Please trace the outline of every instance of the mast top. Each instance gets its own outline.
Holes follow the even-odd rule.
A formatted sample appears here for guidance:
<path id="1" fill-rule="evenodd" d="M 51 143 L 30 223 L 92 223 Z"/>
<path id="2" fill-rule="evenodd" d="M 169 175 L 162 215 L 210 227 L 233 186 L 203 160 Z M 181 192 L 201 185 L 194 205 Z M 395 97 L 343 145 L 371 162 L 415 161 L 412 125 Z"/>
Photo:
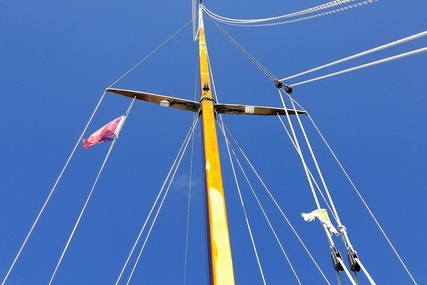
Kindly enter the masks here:
<path id="1" fill-rule="evenodd" d="M 198 29 L 201 30 L 199 29 L 204 28 L 203 17 L 203 10 L 201 5 L 199 5 L 199 25 Z M 201 1 L 200 2 L 201 4 Z"/>
<path id="2" fill-rule="evenodd" d="M 196 41 L 197 41 L 199 30 L 202 28 L 204 28 L 203 19 L 203 10 L 201 4 L 202 6 L 202 0 L 200 0 L 199 9 L 198 8 L 199 12 L 198 16 L 196 13 L 197 8 L 196 7 L 196 0 L 193 0 L 192 3 L 192 13 L 193 31 L 193 40 Z M 197 15 L 199 19 L 198 21 L 198 25 L 196 28 L 196 21 Z"/>

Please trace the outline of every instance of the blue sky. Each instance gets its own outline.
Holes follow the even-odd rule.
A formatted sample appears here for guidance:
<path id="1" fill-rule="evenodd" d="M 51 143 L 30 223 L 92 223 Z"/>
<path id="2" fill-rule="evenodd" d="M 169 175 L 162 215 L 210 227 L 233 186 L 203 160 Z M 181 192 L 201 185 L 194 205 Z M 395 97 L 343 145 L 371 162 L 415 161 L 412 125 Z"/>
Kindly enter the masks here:
<path id="1" fill-rule="evenodd" d="M 128 70 L 191 19 L 191 1 L 130 1 L 126 3 L 95 1 L 40 1 L 9 1 L 0 3 L 0 115 L 3 122 L 3 142 L 0 151 L 0 253 L 0 277 L 5 275 L 38 213 L 104 90 Z M 296 87 L 292 95 L 308 111 L 339 158 L 419 284 L 427 283 L 423 260 L 426 249 L 427 226 L 424 216 L 427 184 L 426 115 L 426 53 Z M 193 119 L 193 114 L 136 102 L 111 155 L 79 226 L 55 278 L 54 284 L 114 284 L 120 271 Z M 275 75 L 281 78 L 424 31 L 427 25 L 425 1 L 382 1 L 356 9 L 294 24 L 264 28 L 223 28 Z M 305 223 L 299 213 L 313 210 L 315 206 L 298 157 L 277 118 L 263 118 L 226 116 L 225 121 L 333 285 L 337 283 L 326 239 L 319 223 Z M 46 284 L 50 278 L 110 144 L 106 143 L 87 150 L 79 147 L 13 270 L 6 284 Z M 342 221 L 362 261 L 378 284 L 412 284 L 409 278 L 360 201 L 307 120 L 303 118 L 313 146 Z M 190 153 L 185 156 L 136 271 L 133 282 L 140 284 L 183 284 L 188 182 Z M 192 40 L 191 25 L 115 86 L 193 99 L 197 72 L 197 46 Z M 275 86 L 216 30 L 210 22 L 206 20 L 206 33 L 218 95 L 221 102 L 281 106 Z M 225 143 L 221 140 L 224 177 L 237 284 L 261 284 L 227 157 Z M 204 284 L 206 280 L 205 246 L 201 172 L 200 129 L 196 128 L 191 201 L 191 216 L 186 284 Z M 245 184 L 242 188 L 268 284 L 297 284 Z M 217 14 L 238 18 L 267 17 L 296 11 L 327 2 L 323 1 L 205 1 L 205 5 Z M 303 284 L 322 284 L 323 279 L 260 186 L 253 180 L 271 215 L 277 231 Z M 127 98 L 107 94 L 85 136 L 124 113 L 130 102 Z M 427 39 L 423 38 L 305 77 L 310 78 L 426 46 Z M 335 237 L 338 248 L 345 254 L 341 241 Z M 361 282 L 365 284 L 366 278 L 359 274 Z M 349 284 L 342 272 L 343 284 Z"/>

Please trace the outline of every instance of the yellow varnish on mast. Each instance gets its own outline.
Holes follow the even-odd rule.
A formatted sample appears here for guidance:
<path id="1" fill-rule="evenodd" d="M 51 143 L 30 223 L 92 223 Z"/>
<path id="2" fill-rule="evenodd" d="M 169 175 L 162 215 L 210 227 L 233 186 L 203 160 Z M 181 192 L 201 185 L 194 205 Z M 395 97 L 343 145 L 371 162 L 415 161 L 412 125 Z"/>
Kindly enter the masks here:
<path id="1" fill-rule="evenodd" d="M 199 42 L 200 72 L 201 93 L 201 104 L 202 120 L 206 185 L 206 194 L 208 212 L 209 230 L 210 237 L 209 237 L 211 272 L 212 284 L 219 285 L 224 285 L 235 284 L 230 242 L 226 209 L 221 170 L 216 129 L 215 121 L 214 104 L 211 91 L 207 50 L 204 31 L 202 9 L 199 9 L 199 32 L 198 30 Z"/>

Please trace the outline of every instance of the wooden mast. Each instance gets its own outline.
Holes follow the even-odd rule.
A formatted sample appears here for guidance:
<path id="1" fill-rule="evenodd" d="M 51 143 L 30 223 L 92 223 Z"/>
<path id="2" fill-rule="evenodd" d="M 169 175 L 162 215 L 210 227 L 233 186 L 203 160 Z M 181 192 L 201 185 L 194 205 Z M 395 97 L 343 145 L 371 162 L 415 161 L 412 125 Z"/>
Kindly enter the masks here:
<path id="1" fill-rule="evenodd" d="M 199 28 L 198 32 L 199 46 L 200 72 L 201 96 L 201 109 L 203 141 L 204 157 L 206 197 L 208 228 L 208 240 L 210 264 L 210 274 L 211 284 L 226 285 L 235 284 L 227 217 L 222 177 L 217 136 L 215 121 L 214 101 L 212 99 L 207 48 L 205 37 L 203 19 L 203 10 L 199 7 Z"/>
<path id="2" fill-rule="evenodd" d="M 208 270 L 209 272 L 210 284 L 217 285 L 234 285 L 235 283 L 227 216 L 220 161 L 217 135 L 215 122 L 215 114 L 256 115 L 285 115 L 306 114 L 306 111 L 271 107 L 228 104 L 217 104 L 212 98 L 207 47 L 204 30 L 203 13 L 201 6 L 199 6 L 199 24 L 198 29 L 200 72 L 200 79 L 201 97 L 199 102 L 191 100 L 146 92 L 113 88 L 107 88 L 106 91 L 167 107 L 175 108 L 188 111 L 201 113 L 204 158 L 206 199 L 206 219 L 207 219 L 209 266 Z M 282 85 L 275 84 L 279 89 Z"/>

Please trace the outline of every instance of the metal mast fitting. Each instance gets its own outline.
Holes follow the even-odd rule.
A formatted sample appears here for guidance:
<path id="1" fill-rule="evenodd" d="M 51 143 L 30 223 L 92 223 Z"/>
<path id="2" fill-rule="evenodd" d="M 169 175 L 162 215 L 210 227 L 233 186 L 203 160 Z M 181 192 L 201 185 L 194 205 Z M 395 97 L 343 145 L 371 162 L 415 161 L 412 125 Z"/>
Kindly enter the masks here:
<path id="1" fill-rule="evenodd" d="M 284 84 L 280 81 L 277 79 L 275 79 L 274 82 L 277 88 L 279 89 L 283 87 L 283 88 L 287 93 L 291 94 L 293 90 L 292 86 Z"/>

